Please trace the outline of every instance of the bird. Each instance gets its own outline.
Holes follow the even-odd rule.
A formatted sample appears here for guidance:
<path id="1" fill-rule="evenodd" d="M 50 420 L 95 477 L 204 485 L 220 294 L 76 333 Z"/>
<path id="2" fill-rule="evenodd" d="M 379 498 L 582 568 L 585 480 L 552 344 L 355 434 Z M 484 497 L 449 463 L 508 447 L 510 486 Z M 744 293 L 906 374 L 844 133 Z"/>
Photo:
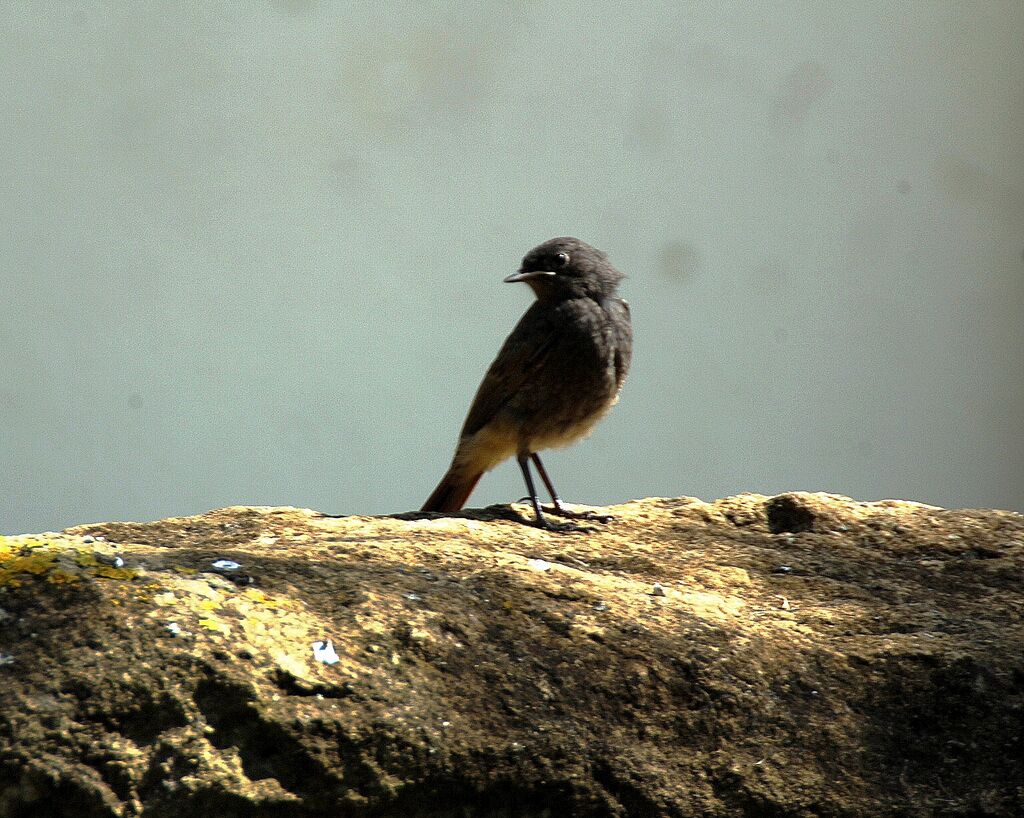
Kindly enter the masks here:
<path id="1" fill-rule="evenodd" d="M 565 508 L 538 455 L 545 449 L 568 446 L 587 436 L 617 401 L 629 369 L 632 352 L 632 334 L 629 305 L 616 292 L 624 275 L 610 263 L 605 253 L 574 237 L 557 237 L 544 242 L 526 253 L 518 271 L 502 279 L 506 283 L 527 283 L 537 297 L 504 342 L 478 388 L 463 425 L 451 465 L 420 511 L 425 512 L 454 512 L 463 507 L 483 474 L 514 455 L 521 469 L 535 517 L 532 523 L 540 528 L 558 531 L 581 530 L 571 523 L 556 523 L 544 515 L 529 466 L 532 462 L 553 500 L 548 513 L 563 517 L 607 521 L 612 518 Z"/>

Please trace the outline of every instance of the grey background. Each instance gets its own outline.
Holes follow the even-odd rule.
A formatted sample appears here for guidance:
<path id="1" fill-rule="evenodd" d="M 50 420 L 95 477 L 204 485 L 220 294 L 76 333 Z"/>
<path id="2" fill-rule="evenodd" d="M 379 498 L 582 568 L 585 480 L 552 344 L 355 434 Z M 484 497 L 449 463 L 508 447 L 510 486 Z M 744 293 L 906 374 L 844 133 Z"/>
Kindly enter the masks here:
<path id="1" fill-rule="evenodd" d="M 0 352 L 0 532 L 51 529 L 88 521 L 188 514 L 227 504 L 295 504 L 337 513 L 378 513 L 418 508 L 445 468 L 479 376 L 530 299 L 528 288 L 500 284 L 532 244 L 570 233 L 604 248 L 626 274 L 637 339 L 634 369 L 619 405 L 589 441 L 546 460 L 565 498 L 597 504 L 650 495 L 720 496 L 741 491 L 829 490 L 865 499 L 900 496 L 943 505 L 1024 508 L 1024 91 L 1024 3 L 1010 2 L 705 3 L 315 3 L 13 3 L 0 6 L 0 231 Z M 470 504 L 507 501 L 523 494 L 516 466 L 507 463 L 485 478 Z"/>

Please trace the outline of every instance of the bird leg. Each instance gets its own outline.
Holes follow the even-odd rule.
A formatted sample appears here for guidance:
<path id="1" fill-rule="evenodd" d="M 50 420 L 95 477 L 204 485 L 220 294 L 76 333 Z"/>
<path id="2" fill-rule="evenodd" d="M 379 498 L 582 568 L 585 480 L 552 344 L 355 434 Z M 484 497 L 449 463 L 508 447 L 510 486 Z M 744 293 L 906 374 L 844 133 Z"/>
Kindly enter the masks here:
<path id="1" fill-rule="evenodd" d="M 588 511 L 577 512 L 569 509 L 564 506 L 537 453 L 532 453 L 530 456 L 534 463 L 540 476 L 552 499 L 552 507 L 548 509 L 549 513 L 568 518 L 589 520 L 606 523 L 614 519 L 611 515 L 603 515 Z M 528 480 L 528 488 L 531 485 Z"/>
<path id="2" fill-rule="evenodd" d="M 546 530 L 562 532 L 585 531 L 591 530 L 589 529 L 569 523 L 560 523 L 549 520 L 544 514 L 541 507 L 529 467 L 529 455 L 524 453 L 517 456 L 517 461 L 522 471 L 529 494 L 529 499 L 536 515 L 534 524 L 538 527 Z M 541 467 L 541 473 L 546 484 L 551 487 Z"/>

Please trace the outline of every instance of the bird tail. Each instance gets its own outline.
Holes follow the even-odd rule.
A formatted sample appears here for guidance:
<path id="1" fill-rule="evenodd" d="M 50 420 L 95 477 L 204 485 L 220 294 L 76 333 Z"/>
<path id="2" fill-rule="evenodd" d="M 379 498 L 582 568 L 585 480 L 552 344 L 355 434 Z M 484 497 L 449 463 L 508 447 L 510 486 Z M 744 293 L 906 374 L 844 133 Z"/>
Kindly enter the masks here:
<path id="1" fill-rule="evenodd" d="M 483 472 L 474 472 L 466 473 L 453 465 L 447 472 L 420 510 L 426 512 L 450 512 L 457 511 L 463 507 L 482 476 Z"/>

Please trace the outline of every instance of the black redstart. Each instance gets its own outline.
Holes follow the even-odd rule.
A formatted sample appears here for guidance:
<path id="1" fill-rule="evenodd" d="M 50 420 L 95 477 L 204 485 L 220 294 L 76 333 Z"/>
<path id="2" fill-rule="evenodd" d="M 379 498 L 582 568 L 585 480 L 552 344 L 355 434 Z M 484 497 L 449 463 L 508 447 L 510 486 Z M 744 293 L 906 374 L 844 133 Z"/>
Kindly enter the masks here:
<path id="1" fill-rule="evenodd" d="M 510 334 L 483 379 L 466 418 L 452 464 L 421 510 L 429 512 L 449 512 L 461 509 L 483 474 L 514 454 L 520 466 L 539 527 L 572 531 L 571 524 L 553 524 L 543 514 L 528 464 L 532 460 L 554 501 L 550 512 L 561 516 L 595 518 L 589 514 L 572 512 L 563 506 L 537 454 L 546 448 L 568 446 L 586 435 L 616 402 L 631 360 L 632 334 L 628 304 L 615 293 L 623 275 L 608 262 L 607 255 L 574 237 L 553 238 L 527 253 L 518 272 L 503 279 L 506 283 L 527 282 L 538 297 Z"/>

